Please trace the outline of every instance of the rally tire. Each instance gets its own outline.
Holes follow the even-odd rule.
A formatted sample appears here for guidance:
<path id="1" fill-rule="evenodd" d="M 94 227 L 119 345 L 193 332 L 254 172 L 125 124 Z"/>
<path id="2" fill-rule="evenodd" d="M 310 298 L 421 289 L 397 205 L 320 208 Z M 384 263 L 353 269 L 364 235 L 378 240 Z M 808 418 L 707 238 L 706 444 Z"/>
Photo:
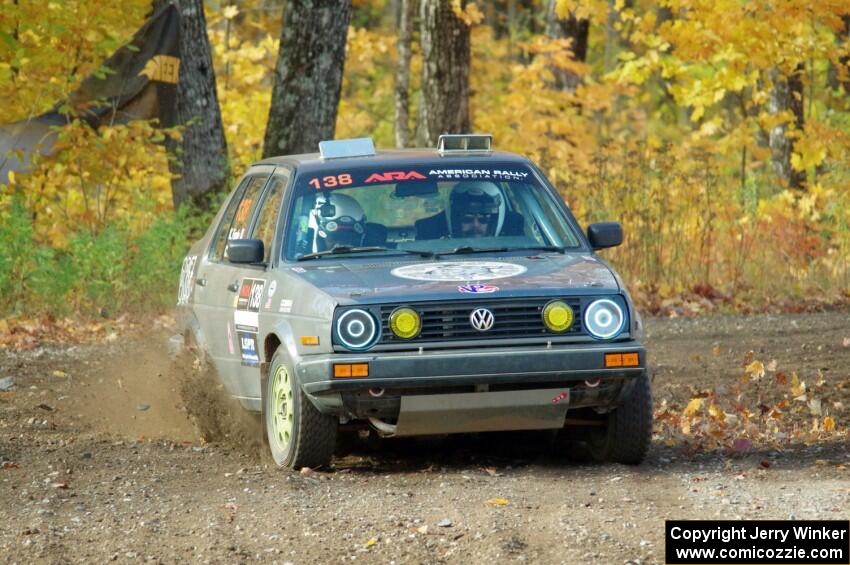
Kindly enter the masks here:
<path id="1" fill-rule="evenodd" d="M 264 426 L 272 459 L 280 467 L 294 469 L 305 467 L 316 468 L 329 467 L 335 448 L 338 426 L 337 418 L 318 411 L 303 391 L 293 370 L 285 362 L 283 356 L 278 352 L 273 356 L 266 385 L 264 417 Z"/>
<path id="2" fill-rule="evenodd" d="M 652 399 L 649 372 L 647 371 L 637 379 L 628 398 L 617 408 L 607 415 L 607 427 L 599 433 L 592 435 L 587 443 L 589 453 L 594 460 L 602 462 L 614 462 L 635 465 L 642 463 L 651 444 L 653 416 L 652 411 Z"/>

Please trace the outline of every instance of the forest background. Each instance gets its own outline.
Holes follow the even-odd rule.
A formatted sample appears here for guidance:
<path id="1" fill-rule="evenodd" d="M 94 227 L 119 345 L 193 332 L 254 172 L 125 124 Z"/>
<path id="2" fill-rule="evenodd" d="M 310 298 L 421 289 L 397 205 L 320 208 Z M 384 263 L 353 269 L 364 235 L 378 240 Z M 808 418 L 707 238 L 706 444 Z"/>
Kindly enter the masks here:
<path id="1" fill-rule="evenodd" d="M 607 219 L 624 223 L 626 244 L 604 254 L 622 274 L 639 306 L 655 314 L 690 315 L 709 311 L 820 308 L 850 299 L 850 4 L 842 0 L 755 1 L 735 0 L 508 0 L 468 2 L 444 0 L 471 35 L 470 109 L 471 131 L 493 133 L 496 147 L 526 155 L 542 167 L 583 224 Z M 163 310 L 174 304 L 181 260 L 190 242 L 200 236 L 226 193 L 219 191 L 203 205 L 174 208 L 165 139 L 180 139 L 180 128 L 164 131 L 147 120 L 91 128 L 78 119 L 59 127 L 58 152 L 0 188 L 0 318 L 117 315 L 126 311 Z M 141 26 L 151 9 L 150 0 L 4 1 L 0 21 L 0 124 L 25 120 L 46 111 L 68 96 Z M 206 3 L 205 11 L 231 174 L 239 174 L 262 155 L 284 6 L 282 0 L 232 0 Z M 397 145 L 396 95 L 401 1 L 354 0 L 351 15 L 335 136 L 339 138 L 371 136 L 380 149 Z M 414 132 L 422 109 L 422 47 L 414 24 L 409 91 L 411 108 L 406 124 Z"/>

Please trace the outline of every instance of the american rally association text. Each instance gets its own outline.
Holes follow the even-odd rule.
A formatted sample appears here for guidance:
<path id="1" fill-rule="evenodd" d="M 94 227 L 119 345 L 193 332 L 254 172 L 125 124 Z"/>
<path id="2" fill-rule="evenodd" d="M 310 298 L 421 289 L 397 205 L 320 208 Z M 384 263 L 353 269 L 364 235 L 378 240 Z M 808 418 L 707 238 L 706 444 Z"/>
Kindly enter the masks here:
<path id="1" fill-rule="evenodd" d="M 810 526 L 798 526 L 787 528 L 765 528 L 755 525 L 731 525 L 727 527 L 721 526 L 707 529 L 674 527 L 670 530 L 671 539 L 683 539 L 697 542 L 718 541 L 726 543 L 732 540 L 775 540 L 786 542 L 792 534 L 794 540 L 838 540 L 845 539 L 847 529 L 835 529 L 826 527 L 814 528 Z"/>

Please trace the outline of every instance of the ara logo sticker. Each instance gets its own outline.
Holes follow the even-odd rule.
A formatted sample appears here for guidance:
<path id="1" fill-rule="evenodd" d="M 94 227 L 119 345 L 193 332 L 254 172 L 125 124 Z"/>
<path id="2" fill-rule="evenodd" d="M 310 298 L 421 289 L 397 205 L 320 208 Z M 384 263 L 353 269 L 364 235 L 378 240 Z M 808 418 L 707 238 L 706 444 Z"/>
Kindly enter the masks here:
<path id="1" fill-rule="evenodd" d="M 365 181 L 365 183 L 398 181 L 409 180 L 426 180 L 425 176 L 415 171 L 404 172 L 402 171 L 389 171 L 391 172 L 379 173 L 375 173 L 369 176 Z"/>
<path id="2" fill-rule="evenodd" d="M 499 291 L 499 287 L 493 285 L 487 284 L 469 284 L 467 285 L 463 285 L 458 287 L 459 292 L 464 293 L 471 293 L 476 294 L 491 293 Z"/>

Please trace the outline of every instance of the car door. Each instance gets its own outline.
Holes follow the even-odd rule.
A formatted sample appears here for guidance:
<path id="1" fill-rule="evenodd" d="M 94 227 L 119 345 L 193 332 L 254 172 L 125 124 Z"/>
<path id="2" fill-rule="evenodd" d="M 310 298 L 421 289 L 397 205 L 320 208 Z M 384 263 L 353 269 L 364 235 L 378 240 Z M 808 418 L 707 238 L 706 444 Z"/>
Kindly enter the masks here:
<path id="1" fill-rule="evenodd" d="M 227 242 L 232 239 L 241 239 L 247 237 L 250 221 L 259 202 L 262 191 L 274 167 L 253 167 L 243 180 L 231 199 L 213 238 L 207 255 L 200 268 L 198 278 L 204 282 L 203 291 L 196 297 L 198 317 L 206 344 L 206 349 L 221 380 L 232 395 L 239 395 L 239 370 L 241 366 L 240 344 L 232 313 L 239 297 L 239 267 L 227 261 Z"/>
<path id="2" fill-rule="evenodd" d="M 238 375 L 238 398 L 251 408 L 252 403 L 258 403 L 260 396 L 259 364 L 262 358 L 262 345 L 259 340 L 260 330 L 260 310 L 271 308 L 271 303 L 276 295 L 278 282 L 272 278 L 273 253 L 276 249 L 275 240 L 282 202 L 290 179 L 290 173 L 288 169 L 277 168 L 267 184 L 258 208 L 253 216 L 246 238 L 259 239 L 264 242 L 265 256 L 265 266 L 239 265 L 235 273 L 238 283 L 239 292 L 232 311 L 235 331 L 237 336 L 239 362 Z"/>

